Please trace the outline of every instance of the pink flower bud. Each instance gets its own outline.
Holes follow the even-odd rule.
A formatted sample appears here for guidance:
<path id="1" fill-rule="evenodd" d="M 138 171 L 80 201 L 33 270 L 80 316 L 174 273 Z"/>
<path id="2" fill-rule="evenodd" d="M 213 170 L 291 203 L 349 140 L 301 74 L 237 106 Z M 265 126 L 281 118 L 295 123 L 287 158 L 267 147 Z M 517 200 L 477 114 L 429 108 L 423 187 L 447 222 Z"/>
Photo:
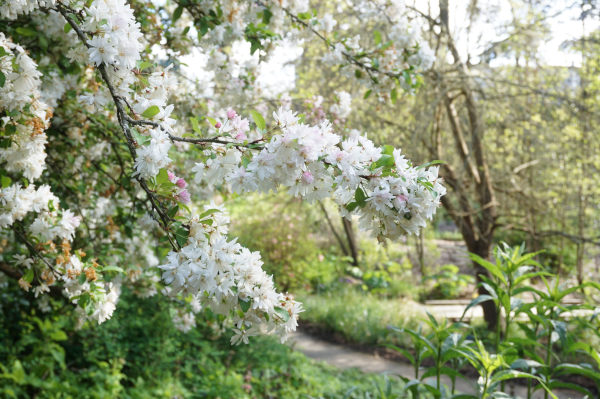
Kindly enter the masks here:
<path id="1" fill-rule="evenodd" d="M 307 184 L 311 184 L 314 180 L 314 178 L 311 172 L 309 171 L 305 171 L 302 175 L 302 180 Z"/>
<path id="2" fill-rule="evenodd" d="M 187 182 L 182 178 L 179 178 L 176 182 L 175 184 L 180 188 L 183 189 L 187 186 Z"/>
<path id="3" fill-rule="evenodd" d="M 184 204 L 189 204 L 191 200 L 191 198 L 189 192 L 186 190 L 184 190 L 180 192 L 176 197 L 178 201 Z"/>
<path id="4" fill-rule="evenodd" d="M 218 129 L 221 128 L 222 124 L 219 122 L 218 122 L 213 126 Z"/>
<path id="5" fill-rule="evenodd" d="M 176 175 L 172 172 L 171 171 L 167 171 L 168 175 L 168 179 L 172 182 L 176 179 Z"/>
<path id="6" fill-rule="evenodd" d="M 227 110 L 227 115 L 228 119 L 232 119 L 236 117 L 237 115 L 237 114 L 234 110 L 230 108 L 230 109 Z"/>

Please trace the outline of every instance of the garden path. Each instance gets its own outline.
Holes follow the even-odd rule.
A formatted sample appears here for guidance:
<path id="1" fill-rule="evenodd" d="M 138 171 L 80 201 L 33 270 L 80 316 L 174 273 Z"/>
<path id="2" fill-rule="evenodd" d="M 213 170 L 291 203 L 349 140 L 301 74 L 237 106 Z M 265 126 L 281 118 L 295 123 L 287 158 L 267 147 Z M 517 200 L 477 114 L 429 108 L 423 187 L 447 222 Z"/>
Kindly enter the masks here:
<path id="1" fill-rule="evenodd" d="M 288 342 L 290 346 L 309 357 L 342 369 L 357 368 L 364 372 L 397 375 L 409 378 L 413 378 L 414 370 L 409 363 L 388 360 L 373 354 L 359 351 L 323 340 L 302 332 L 295 332 Z M 476 381 L 462 379 L 456 382 L 457 390 L 464 393 L 476 393 Z M 526 387 L 518 385 L 511 385 L 507 387 L 507 392 L 516 398 L 526 398 Z M 582 399 L 582 395 L 576 392 L 562 390 L 554 392 L 559 399 Z M 532 398 L 539 399 L 543 398 L 543 394 L 539 390 Z M 444 383 L 449 384 L 449 379 L 444 379 Z"/>

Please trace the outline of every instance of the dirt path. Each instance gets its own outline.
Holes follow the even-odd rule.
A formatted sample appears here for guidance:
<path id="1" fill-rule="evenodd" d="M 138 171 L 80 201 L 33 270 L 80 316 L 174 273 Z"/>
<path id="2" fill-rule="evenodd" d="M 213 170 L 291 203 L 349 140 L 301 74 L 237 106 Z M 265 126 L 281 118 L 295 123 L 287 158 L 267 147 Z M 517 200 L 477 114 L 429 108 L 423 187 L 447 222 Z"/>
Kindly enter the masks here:
<path id="1" fill-rule="evenodd" d="M 375 355 L 358 351 L 336 344 L 331 343 L 301 332 L 296 332 L 288 342 L 295 349 L 316 360 L 323 361 L 331 365 L 344 369 L 357 368 L 364 372 L 398 375 L 410 378 L 414 377 L 414 370 L 410 364 L 388 360 Z M 465 393 L 476 393 L 476 381 L 461 379 L 456 384 L 458 391 Z M 516 398 L 526 398 L 526 388 L 518 385 L 509 385 L 506 392 Z M 553 392 L 561 399 L 579 399 L 584 398 L 580 393 L 562 390 Z M 538 391 L 532 398 L 542 399 L 544 394 Z M 442 383 L 449 384 L 449 379 L 445 378 Z"/>

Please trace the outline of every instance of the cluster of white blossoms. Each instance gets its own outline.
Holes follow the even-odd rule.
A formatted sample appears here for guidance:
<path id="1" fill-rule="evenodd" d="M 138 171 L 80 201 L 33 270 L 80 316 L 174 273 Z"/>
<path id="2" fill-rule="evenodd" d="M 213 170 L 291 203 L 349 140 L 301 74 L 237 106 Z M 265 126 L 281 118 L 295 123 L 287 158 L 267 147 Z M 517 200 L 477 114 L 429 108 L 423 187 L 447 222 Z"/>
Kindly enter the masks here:
<path id="1" fill-rule="evenodd" d="M 5 111 L 7 115 L 0 120 L 0 127 L 5 137 L 11 140 L 10 145 L 0 149 L 0 166 L 9 173 L 20 174 L 27 179 L 29 184 L 25 187 L 19 182 L 11 184 L 9 176 L 2 176 L 3 186 L 0 190 L 0 228 L 9 228 L 16 222 L 23 221 L 30 212 L 38 214 L 26 230 L 45 248 L 37 253 L 40 268 L 37 281 L 33 281 L 34 275 L 31 271 L 32 258 L 27 258 L 27 262 L 23 264 L 28 271 L 19 281 L 20 286 L 28 292 L 31 288 L 36 297 L 50 291 L 50 287 L 59 281 L 63 282 L 64 294 L 77 305 L 83 292 L 88 296 L 88 313 L 82 311 L 86 318 L 102 322 L 112 314 L 119 292 L 101 280 L 101 276 L 96 274 L 95 269 L 89 268 L 83 281 L 78 278 L 82 271 L 79 256 L 70 253 L 70 243 L 82 218 L 67 209 L 60 209 L 60 202 L 48 185 L 35 186 L 33 182 L 40 177 L 45 168 L 47 136 L 44 131 L 49 127 L 52 110 L 44 100 L 55 103 L 57 98 L 65 91 L 41 93 L 41 75 L 36 64 L 24 48 L 15 44 L 0 31 L 0 73 L 3 78 L 0 87 L 0 112 Z M 51 6 L 54 2 L 44 1 L 17 2 L 0 6 L 0 17 L 9 19 L 21 13 L 31 12 L 41 6 Z M 54 240 L 60 241 L 61 252 L 57 252 Z"/>
<path id="2" fill-rule="evenodd" d="M 111 317 L 115 309 L 120 296 L 121 284 L 119 280 L 109 282 L 99 281 L 95 266 L 86 266 L 81 260 L 78 255 L 74 254 L 68 257 L 54 274 L 63 281 L 65 295 L 74 303 L 78 305 L 76 311 L 79 315 L 79 322 L 80 326 L 85 320 L 93 320 L 99 323 L 102 323 Z"/>
<path id="3" fill-rule="evenodd" d="M 276 333 L 284 337 L 296 328 L 301 305 L 290 296 L 276 292 L 272 277 L 263 272 L 260 255 L 227 238 L 228 217 L 213 205 L 186 220 L 178 206 L 191 202 L 186 180 L 173 174 L 169 155 L 173 139 L 181 133 L 168 100 L 179 85 L 167 69 L 142 72 L 152 64 L 140 60 L 146 43 L 132 9 L 125 0 L 69 1 L 70 8 L 52 0 L 0 2 L 0 19 L 13 19 L 21 14 L 56 5 L 54 12 L 47 10 L 48 35 L 62 36 L 70 49 L 64 55 L 79 66 L 87 65 L 77 77 L 60 80 L 58 69 L 47 86 L 52 93 L 41 93 L 40 71 L 25 50 L 0 34 L 0 112 L 9 111 L 0 122 L 0 128 L 11 141 L 9 147 L 0 149 L 1 170 L 28 179 L 26 187 L 3 175 L 0 196 L 0 227 L 7 228 L 17 221 L 24 221 L 29 212 L 38 213 L 22 232 L 35 237 L 36 247 L 18 266 L 24 273 L 18 284 L 38 295 L 61 286 L 66 297 L 76 304 L 82 320 L 106 321 L 114 311 L 125 272 L 117 266 L 103 266 L 80 250 L 71 251 L 71 242 L 81 221 L 89 228 L 108 231 L 101 245 L 116 241 L 130 243 L 134 253 L 155 262 L 142 234 L 136 240 L 125 241 L 111 217 L 115 210 L 101 211 L 105 203 L 119 201 L 112 187 L 103 194 L 93 192 L 96 176 L 81 191 L 104 196 L 94 201 L 96 216 L 90 217 L 90 210 L 77 208 L 78 214 L 60 208 L 58 200 L 44 184 L 36 189 L 32 182 L 40 177 L 45 167 L 46 130 L 53 112 L 50 107 L 71 86 L 77 85 L 84 108 L 89 114 L 95 105 L 103 116 L 114 116 L 135 156 L 133 176 L 148 181 L 153 190 L 162 181 L 169 189 L 148 194 L 159 197 L 158 205 L 170 206 L 164 228 L 182 248 L 170 252 L 161 267 L 167 294 L 193 299 L 196 311 L 205 306 L 218 314 L 230 316 L 235 326 L 231 343 L 248 342 L 248 337 L 259 333 Z M 205 147 L 206 160 L 194 166 L 195 182 L 210 185 L 228 183 L 238 192 L 275 190 L 285 186 L 291 195 L 312 201 L 330 196 L 343 208 L 345 215 L 358 213 L 364 225 L 384 237 L 394 238 L 407 233 L 415 233 L 434 213 L 445 190 L 437 176 L 437 168 L 414 168 L 396 149 L 377 147 L 369 140 L 356 134 L 346 140 L 333 132 L 331 124 L 324 120 L 313 126 L 304 123 L 287 107 L 273 114 L 280 132 L 265 138 L 266 128 L 250 129 L 250 122 L 231 109 L 212 128 L 221 143 Z M 207 13 L 212 7 L 225 17 L 204 36 L 216 49 L 244 37 L 262 21 L 279 36 L 284 37 L 286 18 L 309 20 L 309 16 L 294 17 L 310 10 L 308 0 L 266 0 L 262 2 L 227 1 L 198 3 Z M 413 62 L 422 66 L 427 64 L 405 47 L 378 47 L 386 55 L 377 62 L 393 65 L 384 71 L 403 71 Z M 104 138 L 80 150 L 72 165 L 85 169 L 108 154 L 112 145 Z M 347 62 L 346 54 L 363 51 L 357 34 L 334 45 L 335 62 Z M 341 91 L 330 112 L 343 121 L 350 114 L 351 96 Z M 194 314 L 181 311 L 173 319 L 179 329 L 188 330 L 195 324 Z M 214 52 L 215 68 L 224 70 L 223 81 L 233 74 L 221 49 Z M 80 132 L 87 128 L 68 126 L 65 136 L 82 146 L 88 137 Z M 316 25 L 330 32 L 337 22 L 326 15 Z M 103 257 L 102 263 L 130 262 L 125 254 Z M 148 285 L 139 284 L 141 295 L 155 294 L 155 280 Z M 401 25 L 395 39 L 413 47 Z M 127 277 L 133 282 L 146 270 L 139 268 Z M 238 75 L 229 80 L 238 86 L 245 78 Z M 107 281 L 111 270 L 119 276 Z M 106 84 L 100 84 L 94 67 Z M 362 62 L 375 63 L 375 59 L 363 58 Z M 263 118 L 253 114 L 256 125 Z"/>
<path id="4" fill-rule="evenodd" d="M 399 84 L 409 91 L 416 82 L 414 73 L 404 74 L 405 70 L 426 70 L 430 68 L 435 60 L 433 52 L 425 41 L 421 40 L 418 30 L 407 18 L 407 11 L 403 1 L 393 0 L 361 0 L 346 3 L 350 15 L 360 16 L 360 21 L 355 21 L 360 25 L 367 20 L 377 26 L 389 26 L 385 31 L 375 30 L 376 37 L 369 37 L 358 34 L 346 37 L 342 36 L 340 40 L 331 44 L 331 50 L 322 57 L 324 62 L 333 65 L 343 64 L 351 57 L 367 66 L 377 74 L 365 73 L 359 69 L 347 68 L 342 69 L 343 73 L 349 77 L 357 78 L 367 87 L 377 92 L 387 92 L 398 83 L 391 76 L 399 77 Z M 325 30 L 333 25 L 329 22 L 323 23 L 316 19 L 316 26 Z M 351 24 L 344 24 L 341 29 Z"/>
<path id="5" fill-rule="evenodd" d="M 85 23 L 86 30 L 94 33 L 93 38 L 88 41 L 89 60 L 96 65 L 104 64 L 111 65 L 124 70 L 130 70 L 135 67 L 143 47 L 141 42 L 142 36 L 139 24 L 135 19 L 132 8 L 127 5 L 124 0 L 95 0 L 86 10 L 87 17 Z"/>
<path id="6" fill-rule="evenodd" d="M 103 66 L 116 95 L 126 99 L 128 104 L 140 118 L 153 121 L 160 126 L 140 125 L 136 127 L 137 132 L 144 138 L 144 142 L 138 142 L 139 146 L 135 163 L 136 174 L 145 179 L 151 178 L 157 175 L 160 169 L 165 168 L 171 161 L 168 155 L 171 145 L 169 134 L 174 134 L 173 127 L 175 120 L 170 117 L 174 105 L 167 105 L 168 94 L 177 86 L 167 69 L 152 73 L 144 82 L 144 87 L 137 93 L 132 93 L 131 86 L 135 83 L 140 84 L 133 70 L 141 59 L 140 53 L 144 48 L 143 37 L 139 24 L 135 19 L 132 8 L 123 0 L 95 0 L 85 9 L 86 17 L 82 25 L 84 31 L 93 33 L 93 37 L 87 41 L 89 61 L 97 67 Z M 98 90 L 88 101 L 102 106 L 112 101 L 111 94 L 106 90 Z"/>
<path id="7" fill-rule="evenodd" d="M 16 221 L 20 221 L 30 212 L 38 212 L 47 211 L 50 203 L 58 204 L 58 198 L 52 194 L 50 187 L 46 185 L 39 186 L 37 189 L 32 185 L 23 188 L 20 183 L 16 183 L 7 187 L 0 189 L 0 228 L 5 228 L 10 226 Z"/>
<path id="8" fill-rule="evenodd" d="M 49 7 L 55 5 L 55 0 L 0 0 L 0 16 L 5 19 L 13 20 L 19 17 L 19 15 L 28 14 L 37 9 L 41 7 Z"/>
<path id="9" fill-rule="evenodd" d="M 413 167 L 399 151 L 388 146 L 378 147 L 371 141 L 355 132 L 346 140 L 332 132 L 331 126 L 326 120 L 315 126 L 303 124 L 291 110 L 282 108 L 272 115 L 282 132 L 273 136 L 260 152 L 245 162 L 240 162 L 241 156 L 233 149 L 214 151 L 217 156 L 197 164 L 193 169 L 196 173 L 195 181 L 216 184 L 215 179 L 229 183 L 234 191 L 239 192 L 276 190 L 280 187 L 286 188 L 291 195 L 311 201 L 331 197 L 348 213 L 354 213 L 360 215 L 363 226 L 373 231 L 377 236 L 394 239 L 406 234 L 416 234 L 435 213 L 440 204 L 440 199 L 446 192 L 438 173 L 438 167 Z"/>
<path id="10" fill-rule="evenodd" d="M 0 148 L 0 163 L 5 163 L 6 171 L 21 173 L 31 181 L 38 179 L 43 171 L 46 156 L 45 147 L 47 140 L 45 131 L 49 125 L 52 110 L 40 99 L 41 95 L 39 88 L 41 84 L 40 78 L 41 74 L 38 70 L 35 62 L 30 58 L 22 47 L 13 43 L 0 32 L 0 74 L 3 78 L 3 83 L 0 87 L 0 110 L 13 111 L 0 119 L 0 128 L 3 132 L 3 136 L 11 139 L 10 147 Z"/>
<path id="11" fill-rule="evenodd" d="M 231 316 L 235 325 L 235 334 L 232 338 L 232 343 L 247 342 L 247 337 L 260 332 L 268 333 L 275 332 L 284 339 L 289 332 L 296 329 L 298 313 L 302 311 L 301 305 L 289 296 L 276 292 L 271 275 L 267 275 L 262 268 L 262 262 L 259 253 L 249 251 L 234 240 L 228 240 L 227 235 L 229 219 L 223 210 L 213 205 L 206 205 L 204 213 L 190 222 L 190 234 L 186 244 L 179 252 L 171 251 L 167 257 L 167 262 L 159 267 L 164 271 L 163 278 L 169 286 L 169 294 L 174 295 L 181 294 L 190 295 L 198 299 L 215 313 Z"/>

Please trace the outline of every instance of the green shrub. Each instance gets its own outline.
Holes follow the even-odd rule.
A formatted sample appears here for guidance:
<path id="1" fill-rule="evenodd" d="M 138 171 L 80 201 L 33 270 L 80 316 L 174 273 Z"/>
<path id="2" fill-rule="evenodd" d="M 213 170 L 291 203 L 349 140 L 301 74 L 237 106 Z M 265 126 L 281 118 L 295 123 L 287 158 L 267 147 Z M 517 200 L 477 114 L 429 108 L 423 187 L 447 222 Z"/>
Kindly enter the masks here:
<path id="1" fill-rule="evenodd" d="M 472 275 L 460 274 L 458 266 L 451 264 L 441 266 L 434 274 L 426 276 L 423 280 L 423 284 L 425 285 L 425 290 L 422 295 L 422 299 L 453 299 L 465 295 L 467 288 L 471 286 L 475 281 L 475 279 Z"/>
<path id="2" fill-rule="evenodd" d="M 364 374 L 354 370 L 343 371 L 312 361 L 270 337 L 252 337 L 250 345 L 231 347 L 227 336 L 219 337 L 209 324 L 209 318 L 199 321 L 199 327 L 187 333 L 181 333 L 174 328 L 169 315 L 169 304 L 162 296 L 139 300 L 127 290 L 123 292 L 119 306 L 110 320 L 101 325 L 86 325 L 77 331 L 68 321 L 69 317 L 42 313 L 32 305 L 28 296 L 12 284 L 4 292 L 0 322 L 0 397 L 15 398 L 35 397 L 42 398 L 233 398 L 351 398 L 378 397 L 375 393 L 388 383 L 392 393 L 398 397 L 402 385 L 398 379 Z"/>
<path id="3" fill-rule="evenodd" d="M 273 274 L 277 286 L 284 291 L 295 291 L 299 289 L 311 290 L 319 285 L 328 284 L 336 279 L 346 260 L 341 258 L 336 243 L 330 235 L 326 225 L 323 225 L 321 212 L 313 205 L 291 198 L 284 193 L 267 195 L 252 195 L 234 199 L 227 204 L 233 217 L 232 234 L 237 237 L 239 242 L 253 251 L 260 251 L 264 262 L 264 268 L 269 274 Z"/>

